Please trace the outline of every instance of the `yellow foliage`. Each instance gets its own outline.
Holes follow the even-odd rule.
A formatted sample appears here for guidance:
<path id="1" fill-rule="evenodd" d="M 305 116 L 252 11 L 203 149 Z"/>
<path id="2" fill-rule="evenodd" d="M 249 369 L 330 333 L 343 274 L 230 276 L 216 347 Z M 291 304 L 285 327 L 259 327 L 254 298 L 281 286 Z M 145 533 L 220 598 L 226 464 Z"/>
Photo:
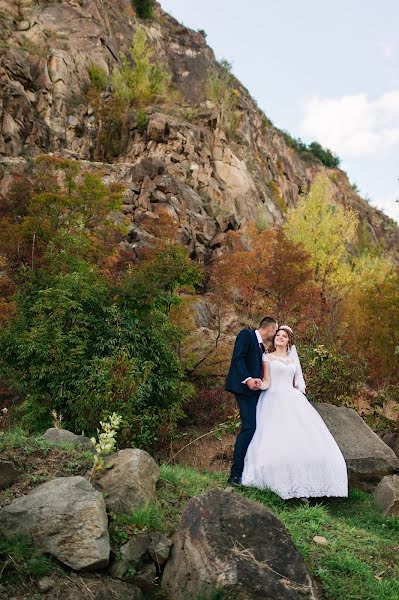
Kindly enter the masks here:
<path id="1" fill-rule="evenodd" d="M 315 279 L 323 289 L 337 289 L 350 283 L 352 272 L 349 261 L 349 246 L 355 242 L 358 228 L 358 217 L 353 210 L 333 202 L 331 182 L 324 172 L 317 176 L 308 193 L 302 197 L 297 206 L 289 211 L 285 231 L 289 238 L 297 243 L 301 243 L 310 256 L 310 263 L 314 270 Z"/>

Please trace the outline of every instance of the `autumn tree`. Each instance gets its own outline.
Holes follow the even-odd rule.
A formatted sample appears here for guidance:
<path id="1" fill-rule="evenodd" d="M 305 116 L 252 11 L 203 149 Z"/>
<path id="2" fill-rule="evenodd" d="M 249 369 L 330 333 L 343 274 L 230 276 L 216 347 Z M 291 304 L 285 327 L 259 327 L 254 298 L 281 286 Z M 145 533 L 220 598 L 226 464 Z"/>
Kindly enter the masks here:
<path id="1" fill-rule="evenodd" d="M 356 241 L 358 222 L 358 218 L 354 211 L 333 201 L 331 181 L 324 172 L 317 176 L 308 193 L 302 197 L 297 206 L 289 212 L 285 230 L 288 237 L 296 243 L 301 243 L 309 256 L 310 264 L 313 269 L 315 279 L 324 293 L 340 292 L 346 286 L 351 270 L 348 262 L 350 245 Z"/>

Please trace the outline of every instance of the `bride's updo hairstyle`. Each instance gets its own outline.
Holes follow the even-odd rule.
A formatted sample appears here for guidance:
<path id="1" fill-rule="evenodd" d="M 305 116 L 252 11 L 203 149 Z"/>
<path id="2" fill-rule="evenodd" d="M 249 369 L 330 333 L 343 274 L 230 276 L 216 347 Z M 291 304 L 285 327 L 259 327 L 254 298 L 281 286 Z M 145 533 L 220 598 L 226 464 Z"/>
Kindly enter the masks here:
<path id="1" fill-rule="evenodd" d="M 288 341 L 287 352 L 289 352 L 291 348 L 295 343 L 295 338 L 292 330 L 289 326 L 283 325 L 278 328 L 278 329 L 275 334 L 272 341 L 272 351 L 276 350 L 274 343 L 276 335 L 277 337 L 278 332 L 282 330 L 286 332 L 288 336 Z"/>

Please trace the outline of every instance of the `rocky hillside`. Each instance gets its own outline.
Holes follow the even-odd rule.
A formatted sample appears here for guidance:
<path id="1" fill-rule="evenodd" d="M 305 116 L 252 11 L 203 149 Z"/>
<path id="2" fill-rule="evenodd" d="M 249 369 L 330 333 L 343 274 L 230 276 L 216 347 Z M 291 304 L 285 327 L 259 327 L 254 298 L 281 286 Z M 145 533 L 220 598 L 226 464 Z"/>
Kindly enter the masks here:
<path id="1" fill-rule="evenodd" d="M 208 99 L 209 73 L 222 71 L 201 33 L 187 29 L 156 5 L 154 19 L 139 20 L 129 0 L 0 0 L 0 157 L 0 189 L 4 191 L 12 179 L 25 169 L 27 160 L 39 154 L 52 153 L 88 162 L 109 180 L 123 181 L 127 188 L 124 210 L 130 223 L 126 245 L 137 256 L 151 238 L 154 226 L 165 213 L 176 222 L 180 239 L 198 260 L 205 260 L 212 250 L 222 245 L 225 232 L 240 226 L 244 221 L 261 219 L 265 224 L 281 222 L 287 209 L 296 204 L 300 193 L 306 189 L 323 166 L 311 153 L 299 153 L 287 144 L 284 135 L 270 123 L 241 84 L 234 80 L 235 99 L 234 127 L 227 125 L 220 103 Z M 145 115 L 127 106 L 116 115 L 110 85 L 95 93 L 89 73 L 94 68 L 108 76 L 121 61 L 121 52 L 127 52 L 139 24 L 144 27 L 155 56 L 171 74 L 172 92 L 161 102 L 145 106 Z M 345 173 L 338 169 L 330 169 L 336 200 L 352 206 L 359 212 L 365 229 L 389 252 L 399 256 L 399 231 L 394 222 L 359 197 L 351 187 Z"/>

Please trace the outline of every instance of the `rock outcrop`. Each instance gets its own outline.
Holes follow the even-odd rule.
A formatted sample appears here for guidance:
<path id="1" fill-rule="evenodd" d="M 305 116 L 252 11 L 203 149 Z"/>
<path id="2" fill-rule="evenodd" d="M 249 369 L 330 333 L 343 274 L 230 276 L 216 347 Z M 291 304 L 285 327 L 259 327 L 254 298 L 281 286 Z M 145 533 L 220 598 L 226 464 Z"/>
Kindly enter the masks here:
<path id="1" fill-rule="evenodd" d="M 72 444 L 83 449 L 93 449 L 93 445 L 88 437 L 81 435 L 77 435 L 72 432 L 68 430 L 57 428 L 50 428 L 43 434 L 42 438 L 55 443 L 67 443 Z"/>
<path id="2" fill-rule="evenodd" d="M 373 498 L 375 503 L 383 516 L 395 516 L 399 517 L 399 475 L 393 475 L 391 476 L 385 476 L 373 492 Z"/>
<path id="3" fill-rule="evenodd" d="M 100 472 L 93 483 L 105 496 L 105 501 L 108 507 L 114 512 L 130 514 L 133 509 L 140 507 L 154 500 L 156 493 L 156 484 L 159 478 L 159 468 L 154 459 L 144 450 L 127 448 L 107 457 L 105 470 Z"/>
<path id="4" fill-rule="evenodd" d="M 325 422 L 334 437 L 344 456 L 347 465 L 350 484 L 370 491 L 384 476 L 399 472 L 399 461 L 392 449 L 383 442 L 376 433 L 372 431 L 354 409 L 326 404 L 316 404 L 315 407 Z"/>
<path id="5" fill-rule="evenodd" d="M 128 190 L 124 210 L 133 225 L 125 243 L 137 257 L 151 240 L 151 227 L 165 214 L 176 222 L 179 238 L 198 260 L 205 260 L 209 252 L 217 250 L 223 244 L 225 231 L 239 228 L 244 221 L 261 219 L 268 224 L 284 221 L 286 210 L 297 203 L 300 193 L 306 190 L 323 165 L 310 153 L 302 155 L 287 145 L 283 134 L 273 126 L 258 108 L 246 89 L 237 81 L 233 81 L 237 102 L 235 131 L 228 133 L 219 106 L 207 98 L 207 85 L 210 69 L 220 70 L 204 36 L 183 26 L 156 6 L 156 18 L 148 21 L 138 20 L 129 0 L 101 0 L 32 2 L 28 0 L 0 0 L 0 35 L 8 41 L 0 50 L 0 157 L 31 158 L 42 153 L 55 153 L 82 161 L 101 162 L 105 178 L 126 183 Z M 92 86 L 89 74 L 93 66 L 107 76 L 120 62 L 120 54 L 128 49 L 139 24 L 144 28 L 158 61 L 170 72 L 175 95 L 145 108 L 147 123 L 139 125 L 136 108 L 125 107 L 116 113 L 109 85 L 99 92 Z M 399 256 L 399 231 L 393 222 L 360 198 L 352 188 L 345 174 L 338 169 L 330 169 L 330 177 L 336 201 L 354 207 L 359 213 L 369 234 L 394 255 Z M 163 170 L 140 173 L 143 160 L 157 161 Z M 0 188 L 5 189 L 10 179 L 7 166 L 0 169 Z"/>
<path id="6" fill-rule="evenodd" d="M 214 489 L 192 499 L 183 512 L 178 530 L 175 535 L 171 556 L 166 565 L 161 585 L 172 600 L 185 600 L 199 596 L 210 599 L 215 591 L 223 592 L 243 600 L 262 599 L 266 600 L 303 599 L 307 598 L 315 600 L 320 597 L 300 555 L 294 546 L 284 526 L 268 509 L 261 505 L 245 499 L 238 494 Z"/>
<path id="7" fill-rule="evenodd" d="M 53 556 L 65 565 L 75 570 L 103 568 L 108 564 L 110 549 L 106 508 L 102 495 L 82 476 L 58 478 L 40 485 L 28 494 L 16 499 L 9 505 L 0 510 L 0 531 L 6 538 L 24 532 L 31 535 L 37 548 Z"/>

